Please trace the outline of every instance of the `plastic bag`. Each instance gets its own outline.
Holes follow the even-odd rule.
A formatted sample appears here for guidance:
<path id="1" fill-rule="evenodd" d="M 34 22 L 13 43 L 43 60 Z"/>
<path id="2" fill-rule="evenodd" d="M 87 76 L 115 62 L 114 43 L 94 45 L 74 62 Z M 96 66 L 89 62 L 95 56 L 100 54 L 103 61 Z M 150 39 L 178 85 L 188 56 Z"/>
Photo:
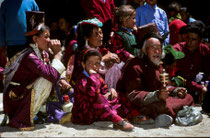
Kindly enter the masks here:
<path id="1" fill-rule="evenodd" d="M 188 107 L 190 106 L 184 106 L 183 109 L 178 112 L 175 120 L 177 125 L 184 126 L 190 126 L 195 125 L 201 122 L 203 118 L 201 112 L 196 109 L 196 108 L 192 106 Z"/>
<path id="2" fill-rule="evenodd" d="M 202 82 L 201 81 L 204 77 L 204 73 L 203 72 L 199 72 L 196 76 L 194 80 L 194 81 L 198 83 L 198 82 Z"/>

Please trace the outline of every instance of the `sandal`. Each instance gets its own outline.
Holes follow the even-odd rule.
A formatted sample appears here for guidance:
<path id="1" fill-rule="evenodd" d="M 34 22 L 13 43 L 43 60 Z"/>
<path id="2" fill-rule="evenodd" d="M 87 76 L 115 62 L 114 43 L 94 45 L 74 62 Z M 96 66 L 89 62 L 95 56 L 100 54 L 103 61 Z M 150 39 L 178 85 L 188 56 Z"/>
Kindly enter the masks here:
<path id="1" fill-rule="evenodd" d="M 127 121 L 123 119 L 121 120 L 117 123 L 115 123 L 113 124 L 113 128 L 118 129 L 125 131 L 132 131 L 134 128 L 134 126 Z"/>

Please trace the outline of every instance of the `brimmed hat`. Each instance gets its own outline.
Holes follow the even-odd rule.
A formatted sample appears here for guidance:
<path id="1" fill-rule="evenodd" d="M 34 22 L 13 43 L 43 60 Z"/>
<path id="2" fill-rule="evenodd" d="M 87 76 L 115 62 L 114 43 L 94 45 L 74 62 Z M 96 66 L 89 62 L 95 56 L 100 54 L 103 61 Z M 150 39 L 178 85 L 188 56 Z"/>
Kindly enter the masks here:
<path id="1" fill-rule="evenodd" d="M 40 29 L 40 25 L 45 23 L 45 12 L 37 11 L 26 11 L 26 15 L 27 27 L 27 32 L 25 34 L 26 36 L 30 36 L 35 34 L 38 33 L 39 29 Z"/>
<path id="2" fill-rule="evenodd" d="M 102 27 L 103 25 L 103 23 L 96 18 L 92 18 L 94 19 L 89 19 L 80 21 L 78 24 L 78 25 L 82 25 L 89 24 L 99 27 Z"/>
<path id="3" fill-rule="evenodd" d="M 180 51 L 176 51 L 173 47 L 172 45 L 169 45 L 164 47 L 164 52 L 166 55 L 171 54 L 172 54 L 175 60 L 184 58 L 185 54 L 184 53 Z"/>

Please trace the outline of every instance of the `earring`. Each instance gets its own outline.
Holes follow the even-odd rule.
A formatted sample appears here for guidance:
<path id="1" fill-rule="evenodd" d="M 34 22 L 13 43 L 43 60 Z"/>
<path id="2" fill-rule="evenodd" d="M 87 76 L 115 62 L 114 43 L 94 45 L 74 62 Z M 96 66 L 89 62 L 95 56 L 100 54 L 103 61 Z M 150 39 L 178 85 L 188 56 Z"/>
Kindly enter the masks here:
<path id="1" fill-rule="evenodd" d="M 88 46 L 88 40 L 85 40 L 85 46 Z"/>
<path id="2" fill-rule="evenodd" d="M 36 43 L 35 42 L 35 47 L 38 48 L 38 44 Z"/>
<path id="3" fill-rule="evenodd" d="M 38 44 L 36 43 L 31 43 L 30 46 L 34 49 L 38 49 Z"/>

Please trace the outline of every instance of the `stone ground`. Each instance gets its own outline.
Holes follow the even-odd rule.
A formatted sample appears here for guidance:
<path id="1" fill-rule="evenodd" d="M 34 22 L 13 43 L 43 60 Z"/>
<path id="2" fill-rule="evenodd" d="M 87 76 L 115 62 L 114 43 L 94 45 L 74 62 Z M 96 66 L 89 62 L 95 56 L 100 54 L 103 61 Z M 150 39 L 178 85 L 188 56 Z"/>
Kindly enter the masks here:
<path id="1" fill-rule="evenodd" d="M 94 124 L 81 126 L 82 125 L 74 125 L 71 123 L 67 123 L 63 125 L 58 124 L 54 124 L 48 123 L 40 125 L 35 125 L 35 130 L 31 131 L 18 131 L 17 129 L 11 128 L 7 126 L 3 127 L 0 126 L 0 137 L 209 137 L 210 135 L 210 119 L 207 115 L 203 115 L 203 121 L 197 125 L 191 126 L 186 127 L 178 126 L 174 124 L 168 128 L 155 128 L 153 124 L 149 125 L 135 125 L 135 129 L 131 132 L 126 132 L 118 130 L 112 128 L 112 123 L 110 122 L 95 122 Z M 0 93 L 0 122 L 1 122 L 3 118 L 2 106 L 2 93 Z M 199 105 L 196 109 L 200 110 L 202 109 Z"/>

